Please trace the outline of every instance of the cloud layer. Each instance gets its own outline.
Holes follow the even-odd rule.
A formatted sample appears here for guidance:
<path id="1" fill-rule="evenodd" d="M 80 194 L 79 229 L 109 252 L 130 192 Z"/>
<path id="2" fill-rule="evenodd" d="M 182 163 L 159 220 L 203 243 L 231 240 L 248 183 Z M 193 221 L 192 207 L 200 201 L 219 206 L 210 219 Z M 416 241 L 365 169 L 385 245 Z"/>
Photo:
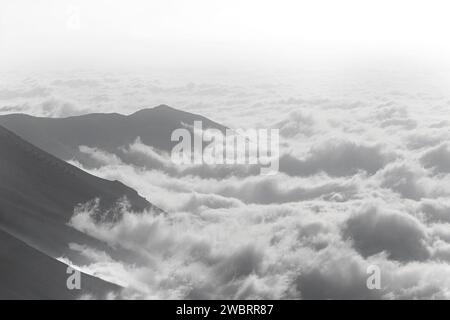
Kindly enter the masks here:
<path id="1" fill-rule="evenodd" d="M 95 203 L 77 208 L 70 223 L 73 227 L 89 234 L 126 253 L 113 257 L 81 244 L 72 244 L 69 249 L 84 255 L 88 262 L 78 268 L 126 287 L 123 298 L 155 298 L 378 299 L 449 298 L 450 276 L 450 148 L 448 144 L 450 122 L 445 120 L 450 110 L 450 98 L 432 86 L 415 85 L 410 81 L 390 81 L 387 86 L 371 78 L 342 82 L 332 79 L 322 82 L 300 76 L 274 81 L 269 78 L 207 81 L 155 75 L 103 74 L 74 74 L 70 76 L 50 76 L 35 80 L 19 80 L 0 90 L 1 113 L 22 112 L 46 116 L 67 116 L 91 112 L 117 111 L 127 113 L 162 103 L 203 115 L 232 128 L 279 128 L 281 136 L 280 172 L 274 176 L 260 176 L 258 168 L 196 165 L 181 167 L 175 166 L 167 155 L 137 139 L 113 153 L 91 146 L 80 146 L 78 150 L 98 163 L 96 168 L 84 168 L 75 158 L 70 162 L 103 178 L 122 181 L 168 213 L 130 213 L 125 204 L 120 209 L 123 214 L 122 220 L 114 224 L 93 218 Z M 367 288 L 368 266 L 380 267 L 382 288 L 371 290 Z"/>

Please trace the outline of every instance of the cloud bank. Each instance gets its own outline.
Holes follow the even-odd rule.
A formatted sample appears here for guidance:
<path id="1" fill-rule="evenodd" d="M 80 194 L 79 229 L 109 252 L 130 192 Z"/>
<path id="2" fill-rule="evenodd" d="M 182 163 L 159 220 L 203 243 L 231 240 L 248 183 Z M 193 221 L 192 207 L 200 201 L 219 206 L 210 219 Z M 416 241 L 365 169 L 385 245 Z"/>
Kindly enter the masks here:
<path id="1" fill-rule="evenodd" d="M 75 158 L 70 162 L 91 173 L 112 180 L 119 180 L 135 189 L 168 214 L 130 212 L 125 205 L 119 208 L 123 218 L 115 223 L 95 218 L 95 203 L 77 208 L 70 223 L 74 228 L 98 238 L 112 247 L 127 252 L 114 257 L 82 244 L 72 244 L 69 249 L 84 255 L 88 262 L 77 267 L 84 271 L 124 286 L 121 298 L 328 299 L 449 299 L 450 275 L 450 148 L 448 144 L 450 122 L 445 120 L 450 110 L 450 97 L 422 82 L 416 86 L 409 80 L 396 82 L 389 77 L 388 85 L 370 77 L 333 85 L 337 78 L 322 82 L 298 75 L 276 81 L 269 78 L 204 80 L 156 75 L 104 74 L 74 74 L 70 76 L 45 77 L 36 82 L 25 81 L 0 91 L 1 112 L 20 112 L 49 116 L 67 116 L 90 111 L 131 113 L 143 107 L 164 104 L 203 115 L 232 128 L 279 128 L 281 136 L 280 172 L 272 177 L 259 176 L 257 168 L 196 165 L 181 167 L 175 166 L 167 155 L 137 139 L 111 153 L 93 146 L 80 146 L 79 150 L 97 162 L 97 168 L 85 168 Z M 373 290 L 367 288 L 368 266 L 378 266 L 381 273 L 381 288 Z"/>

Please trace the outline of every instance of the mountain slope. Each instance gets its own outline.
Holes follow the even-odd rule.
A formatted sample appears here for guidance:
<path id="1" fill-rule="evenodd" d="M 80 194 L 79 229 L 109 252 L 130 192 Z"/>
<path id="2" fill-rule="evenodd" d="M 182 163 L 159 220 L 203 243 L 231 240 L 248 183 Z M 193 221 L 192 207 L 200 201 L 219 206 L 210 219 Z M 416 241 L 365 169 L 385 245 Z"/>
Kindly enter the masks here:
<path id="1" fill-rule="evenodd" d="M 85 295 L 89 295 L 95 298 L 105 298 L 109 293 L 113 293 L 119 291 L 120 287 L 89 275 L 80 273 L 80 289 L 69 290 L 66 285 L 67 279 L 71 274 L 67 274 L 67 265 L 54 259 L 31 247 L 0 229 L 0 264 L 1 268 L 0 277 L 0 299 L 77 299 Z"/>
<path id="2" fill-rule="evenodd" d="M 100 208 L 105 211 L 114 209 L 117 203 L 125 196 L 129 201 L 133 210 L 138 211 L 153 207 L 147 200 L 138 195 L 136 191 L 116 181 L 110 181 L 93 176 L 37 148 L 4 128 L 0 126 L 0 228 L 21 240 L 54 257 L 66 254 L 68 243 L 74 242 L 101 247 L 99 242 L 68 226 L 67 223 L 72 216 L 74 207 L 81 203 L 85 203 L 96 198 L 100 198 Z"/>
<path id="3" fill-rule="evenodd" d="M 34 117 L 23 114 L 13 114 L 0 116 L 0 124 L 40 148 L 64 160 L 75 159 L 90 167 L 95 166 L 95 161 L 78 150 L 80 145 L 96 147 L 114 154 L 120 153 L 119 148 L 134 142 L 138 136 L 144 144 L 154 147 L 162 151 L 169 152 L 176 143 L 171 141 L 171 134 L 176 129 L 193 125 L 196 120 L 201 120 L 204 128 L 217 128 L 224 131 L 225 127 L 204 117 L 172 108 L 164 105 L 153 108 L 141 110 L 128 116 L 115 113 L 107 114 L 93 114 L 64 118 L 50 118 Z"/>

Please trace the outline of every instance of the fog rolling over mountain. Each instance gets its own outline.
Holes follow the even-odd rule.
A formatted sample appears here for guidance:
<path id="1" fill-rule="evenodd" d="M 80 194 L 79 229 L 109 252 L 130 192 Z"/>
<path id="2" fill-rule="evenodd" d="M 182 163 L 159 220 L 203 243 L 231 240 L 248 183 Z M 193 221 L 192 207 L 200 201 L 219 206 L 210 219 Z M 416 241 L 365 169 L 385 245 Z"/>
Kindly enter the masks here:
<path id="1" fill-rule="evenodd" d="M 131 210 L 139 212 L 145 209 L 159 211 L 134 190 L 117 181 L 109 181 L 95 177 L 41 150 L 4 128 L 0 127 L 0 208 L 1 251 L 0 260 L 2 265 L 0 295 L 4 298 L 35 299 L 51 298 L 55 299 L 74 298 L 82 293 L 95 295 L 100 293 L 106 298 L 106 290 L 117 290 L 119 286 L 114 286 L 87 276 L 82 278 L 85 283 L 84 291 L 72 292 L 66 288 L 67 274 L 63 264 L 53 259 L 63 256 L 82 263 L 84 259 L 68 248 L 71 243 L 100 248 L 114 255 L 104 244 L 93 238 L 72 228 L 68 224 L 76 206 L 98 198 L 99 202 L 99 213 L 105 221 L 113 218 L 115 207 L 125 198 L 129 201 Z"/>

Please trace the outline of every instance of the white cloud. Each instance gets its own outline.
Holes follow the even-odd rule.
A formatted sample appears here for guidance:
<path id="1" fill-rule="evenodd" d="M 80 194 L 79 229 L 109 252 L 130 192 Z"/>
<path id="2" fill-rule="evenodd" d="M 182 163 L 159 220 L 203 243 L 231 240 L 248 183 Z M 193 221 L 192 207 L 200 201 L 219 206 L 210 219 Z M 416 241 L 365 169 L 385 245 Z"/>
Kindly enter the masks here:
<path id="1" fill-rule="evenodd" d="M 356 250 L 366 257 L 385 251 L 389 258 L 400 261 L 425 260 L 429 258 L 430 254 L 427 247 L 428 236 L 426 228 L 416 219 L 408 214 L 377 206 L 370 206 L 354 214 L 349 217 L 344 228 L 344 236 L 351 239 Z"/>
<path id="2" fill-rule="evenodd" d="M 426 167 L 431 168 L 437 173 L 450 173 L 450 147 L 449 143 L 444 143 L 436 147 L 429 150 L 423 155 L 421 159 L 421 163 Z"/>
<path id="3" fill-rule="evenodd" d="M 258 176 L 259 171 L 247 167 L 197 166 L 175 167 L 167 155 L 137 139 L 113 153 L 91 146 L 80 146 L 80 151 L 96 160 L 98 167 L 85 170 L 103 178 L 122 181 L 166 211 L 166 216 L 149 213 L 137 214 L 122 208 L 123 218 L 115 223 L 93 219 L 91 207 L 79 208 L 71 221 L 74 227 L 99 239 L 121 252 L 115 256 L 81 244 L 72 244 L 70 249 L 82 254 L 87 262 L 79 266 L 82 270 L 128 287 L 122 294 L 127 298 L 375 298 L 449 298 L 450 260 L 448 143 L 449 122 L 444 120 L 450 112 L 449 98 L 427 85 L 429 78 L 415 83 L 407 73 L 402 81 L 395 82 L 393 73 L 359 75 L 344 82 L 335 74 L 324 80 L 302 75 L 269 77 L 262 76 L 222 78 L 210 75 L 155 73 L 145 75 L 129 74 L 86 74 L 40 79 L 38 85 L 50 88 L 51 97 L 10 98 L 2 107 L 5 113 L 19 110 L 37 115 L 56 116 L 72 115 L 83 111 L 131 113 L 143 107 L 151 107 L 162 103 L 188 111 L 195 111 L 229 127 L 281 128 L 281 173 L 271 177 Z M 373 291 L 366 289 L 367 265 L 380 266 L 382 289 Z M 31 85 L 23 84 L 7 89 L 26 93 Z M 84 168 L 75 158 L 71 163 Z M 44 109 L 46 100 L 53 101 Z"/>

